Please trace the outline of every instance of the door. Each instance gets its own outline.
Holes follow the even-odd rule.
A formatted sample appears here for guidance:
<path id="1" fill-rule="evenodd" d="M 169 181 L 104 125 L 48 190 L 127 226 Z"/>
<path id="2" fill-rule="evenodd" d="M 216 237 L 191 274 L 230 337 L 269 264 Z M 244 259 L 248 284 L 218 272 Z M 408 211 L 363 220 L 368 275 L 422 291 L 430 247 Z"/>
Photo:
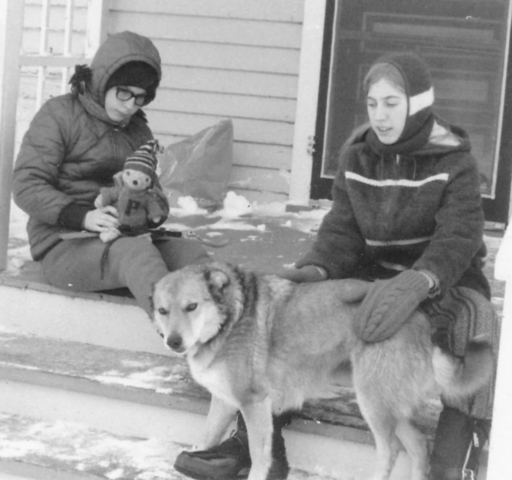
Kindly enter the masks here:
<path id="1" fill-rule="evenodd" d="M 382 54 L 391 51 L 414 51 L 424 58 L 431 69 L 436 97 L 434 109 L 441 118 L 466 129 L 470 136 L 474 154 L 480 168 L 481 188 L 487 221 L 507 223 L 511 175 L 512 145 L 506 132 L 512 131 L 512 93 L 505 83 L 509 54 L 510 22 L 510 0 L 328 0 L 326 14 L 326 32 L 316 134 L 317 142 L 312 175 L 311 195 L 313 199 L 329 198 L 340 148 L 354 127 L 366 122 L 366 108 L 362 81 L 370 65 Z"/>

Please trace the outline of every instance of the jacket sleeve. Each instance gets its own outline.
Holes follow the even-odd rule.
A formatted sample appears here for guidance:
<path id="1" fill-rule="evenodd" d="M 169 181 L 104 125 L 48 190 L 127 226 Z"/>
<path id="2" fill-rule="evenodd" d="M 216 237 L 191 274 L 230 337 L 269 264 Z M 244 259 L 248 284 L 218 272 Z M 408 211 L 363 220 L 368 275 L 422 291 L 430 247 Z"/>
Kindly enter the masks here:
<path id="1" fill-rule="evenodd" d="M 296 263 L 297 268 L 307 265 L 318 265 L 326 270 L 329 278 L 345 278 L 351 276 L 363 258 L 365 245 L 364 240 L 360 232 L 352 207 L 348 193 L 345 177 L 346 165 L 351 155 L 358 155 L 354 149 L 349 149 L 342 157 L 333 185 L 333 201 L 331 209 L 323 219 L 316 240 L 311 249 L 303 258 Z"/>
<path id="2" fill-rule="evenodd" d="M 63 161 L 66 149 L 65 138 L 69 138 L 69 134 L 66 130 L 66 125 L 70 125 L 70 119 L 64 118 L 64 114 L 61 110 L 57 113 L 51 103 L 47 101 L 36 114 L 23 140 L 15 165 L 13 176 L 13 197 L 18 206 L 32 217 L 42 222 L 53 225 L 59 225 L 59 217 L 63 209 L 73 203 L 73 199 L 64 193 L 58 190 L 58 172 Z"/>
<path id="3" fill-rule="evenodd" d="M 445 158 L 441 167 L 449 171 L 449 179 L 438 211 L 435 218 L 436 225 L 434 233 L 427 248 L 412 267 L 417 270 L 427 270 L 436 275 L 439 281 L 439 293 L 442 295 L 460 279 L 483 244 L 484 216 L 482 208 L 480 191 L 478 167 L 473 157 L 468 154 L 459 154 L 459 158 L 450 155 Z"/>

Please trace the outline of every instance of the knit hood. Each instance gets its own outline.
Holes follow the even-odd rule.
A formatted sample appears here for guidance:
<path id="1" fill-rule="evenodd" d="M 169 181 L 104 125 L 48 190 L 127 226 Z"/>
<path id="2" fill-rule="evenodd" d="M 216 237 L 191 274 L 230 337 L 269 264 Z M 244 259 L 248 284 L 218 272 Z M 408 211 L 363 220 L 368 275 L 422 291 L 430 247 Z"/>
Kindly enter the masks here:
<path id="1" fill-rule="evenodd" d="M 90 67 L 92 71 L 92 76 L 89 94 L 96 103 L 103 107 L 106 92 L 105 88 L 110 77 L 117 69 L 128 62 L 139 61 L 145 62 L 155 69 L 158 75 L 159 82 L 162 74 L 161 69 L 161 59 L 158 51 L 152 42 L 147 38 L 132 32 L 126 31 L 111 36 L 101 45 L 95 55 Z"/>

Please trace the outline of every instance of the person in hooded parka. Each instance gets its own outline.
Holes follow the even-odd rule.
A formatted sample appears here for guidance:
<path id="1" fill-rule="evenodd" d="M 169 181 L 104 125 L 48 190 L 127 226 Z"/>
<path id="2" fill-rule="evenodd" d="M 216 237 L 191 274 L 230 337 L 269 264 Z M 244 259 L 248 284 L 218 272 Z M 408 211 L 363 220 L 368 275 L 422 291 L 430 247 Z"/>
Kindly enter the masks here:
<path id="1" fill-rule="evenodd" d="M 152 285 L 169 272 L 189 264 L 209 261 L 209 255 L 198 242 L 172 237 L 153 243 L 145 236 L 122 236 L 107 246 L 96 236 L 88 238 L 63 239 L 63 234 L 84 231 L 100 233 L 120 226 L 116 208 L 112 205 L 95 209 L 94 202 L 102 187 L 112 187 L 128 156 L 153 138 L 142 108 L 154 100 L 162 76 L 160 54 L 150 39 L 129 31 L 111 35 L 100 47 L 89 66 L 77 66 L 70 82 L 72 92 L 49 99 L 35 115 L 24 137 L 15 165 L 13 179 L 14 202 L 29 215 L 28 232 L 31 254 L 34 260 L 41 262 L 44 278 L 50 284 L 63 289 L 78 291 L 102 291 L 127 287 L 143 309 L 150 314 L 150 298 Z M 165 200 L 158 184 L 154 191 Z M 165 221 L 165 215 L 158 223 L 155 228 Z"/>

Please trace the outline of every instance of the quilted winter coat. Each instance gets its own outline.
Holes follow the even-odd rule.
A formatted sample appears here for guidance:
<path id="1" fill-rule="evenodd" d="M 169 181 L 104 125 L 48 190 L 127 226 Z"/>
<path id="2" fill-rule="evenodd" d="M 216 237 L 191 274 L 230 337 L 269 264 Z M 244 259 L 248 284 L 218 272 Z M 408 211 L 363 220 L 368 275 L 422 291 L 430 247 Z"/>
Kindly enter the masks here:
<path id="1" fill-rule="evenodd" d="M 29 215 L 28 232 L 32 257 L 39 261 L 60 239 L 59 234 L 81 228 L 81 221 L 88 211 L 94 209 L 93 203 L 101 188 L 113 186 L 113 175 L 122 170 L 126 157 L 153 136 L 142 111 L 138 111 L 125 126 L 111 121 L 104 110 L 105 87 L 110 76 L 123 64 L 133 61 L 144 61 L 153 67 L 161 78 L 161 63 L 159 53 L 150 40 L 130 32 L 123 32 L 109 37 L 98 50 L 91 64 L 92 76 L 90 87 L 85 94 L 67 94 L 49 99 L 37 113 L 24 137 L 15 166 L 13 180 L 13 194 L 16 204 Z"/>

